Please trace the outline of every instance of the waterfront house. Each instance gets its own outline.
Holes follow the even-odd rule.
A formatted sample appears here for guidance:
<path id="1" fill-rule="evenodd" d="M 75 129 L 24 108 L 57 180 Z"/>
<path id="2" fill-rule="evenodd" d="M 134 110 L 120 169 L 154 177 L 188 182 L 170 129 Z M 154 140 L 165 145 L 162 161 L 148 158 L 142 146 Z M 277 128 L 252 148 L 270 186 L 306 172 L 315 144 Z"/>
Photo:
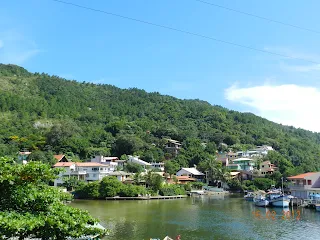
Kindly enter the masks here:
<path id="1" fill-rule="evenodd" d="M 110 173 L 110 169 L 105 165 L 99 163 L 91 162 L 59 162 L 52 166 L 56 168 L 60 168 L 64 169 L 64 172 L 60 173 L 58 177 L 54 182 L 54 186 L 60 186 L 64 183 L 64 179 L 67 178 L 75 178 L 79 180 L 88 181 L 97 181 L 108 175 Z"/>
<path id="2" fill-rule="evenodd" d="M 170 153 L 174 156 L 177 156 L 182 146 L 182 145 L 179 141 L 171 139 L 166 139 L 167 143 L 166 142 L 165 148 L 166 152 Z"/>
<path id="3" fill-rule="evenodd" d="M 177 177 L 178 184 L 186 184 L 190 182 L 194 182 L 198 180 L 195 178 L 194 178 L 187 176 L 177 176 L 176 179 Z"/>
<path id="4" fill-rule="evenodd" d="M 132 178 L 131 178 L 133 174 L 131 173 L 126 172 L 122 171 L 117 171 L 109 173 L 109 176 L 115 176 L 119 181 L 123 182 L 128 181 L 132 181 Z"/>
<path id="5" fill-rule="evenodd" d="M 291 181 L 291 183 L 289 187 L 291 194 L 292 195 L 296 197 L 305 199 L 309 198 L 310 193 L 311 194 L 320 194 L 320 172 L 310 172 L 302 174 L 286 178 Z"/>
<path id="6" fill-rule="evenodd" d="M 106 166 L 108 166 L 109 173 L 110 172 L 116 171 L 116 170 L 119 165 L 119 161 L 118 157 L 107 157 L 100 155 L 98 155 L 91 159 L 91 162 L 93 162 L 105 165 Z"/>
<path id="7" fill-rule="evenodd" d="M 199 171 L 195 168 L 181 168 L 176 174 L 177 177 L 182 176 L 186 176 L 197 179 L 197 181 L 204 181 L 205 177 L 205 174 Z"/>
<path id="8" fill-rule="evenodd" d="M 69 162 L 69 161 L 66 157 L 65 155 L 61 154 L 59 155 L 54 155 L 54 157 L 57 161 L 58 162 Z"/>

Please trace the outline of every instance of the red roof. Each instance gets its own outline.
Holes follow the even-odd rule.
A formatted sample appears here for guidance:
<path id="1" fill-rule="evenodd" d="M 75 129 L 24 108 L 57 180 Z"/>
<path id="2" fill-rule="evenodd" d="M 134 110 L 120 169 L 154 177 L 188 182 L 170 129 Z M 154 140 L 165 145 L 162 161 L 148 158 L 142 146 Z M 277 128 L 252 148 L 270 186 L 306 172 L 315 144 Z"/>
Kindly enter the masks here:
<path id="1" fill-rule="evenodd" d="M 298 175 L 289 177 L 286 179 L 304 179 L 304 178 L 312 175 L 316 173 L 317 172 L 310 172 L 302 174 Z"/>
<path id="2" fill-rule="evenodd" d="M 59 161 L 66 155 L 54 155 L 55 156 L 53 157 Z"/>
<path id="3" fill-rule="evenodd" d="M 194 178 L 192 178 L 188 176 L 177 176 L 178 181 L 196 181 L 196 179 Z"/>

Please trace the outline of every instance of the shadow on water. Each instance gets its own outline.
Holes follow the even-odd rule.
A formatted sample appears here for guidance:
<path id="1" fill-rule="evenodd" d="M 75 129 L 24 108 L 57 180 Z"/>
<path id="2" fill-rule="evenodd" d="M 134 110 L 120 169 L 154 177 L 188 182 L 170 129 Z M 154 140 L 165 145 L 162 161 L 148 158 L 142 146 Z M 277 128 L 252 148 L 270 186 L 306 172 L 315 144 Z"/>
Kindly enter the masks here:
<path id="1" fill-rule="evenodd" d="M 182 240 L 205 239 L 211 240 L 212 239 L 320 239 L 320 214 L 314 210 L 299 208 L 300 212 L 298 214 L 297 209 L 267 208 L 261 208 L 255 207 L 253 203 L 244 201 L 240 195 L 232 195 L 229 197 L 199 196 L 186 199 L 174 200 L 128 201 L 75 201 L 72 205 L 79 208 L 88 210 L 93 216 L 101 220 L 102 224 L 112 230 L 110 235 L 104 239 L 116 240 L 123 239 L 143 239 L 158 238 L 162 239 L 167 235 L 174 237 L 180 234 Z"/>

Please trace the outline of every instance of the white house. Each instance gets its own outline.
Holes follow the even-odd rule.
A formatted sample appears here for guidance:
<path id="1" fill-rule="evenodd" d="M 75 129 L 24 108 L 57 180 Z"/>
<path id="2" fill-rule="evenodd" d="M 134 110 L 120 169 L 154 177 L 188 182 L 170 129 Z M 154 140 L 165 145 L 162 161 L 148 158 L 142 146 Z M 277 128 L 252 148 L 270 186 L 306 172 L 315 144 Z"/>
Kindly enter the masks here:
<path id="1" fill-rule="evenodd" d="M 64 172 L 60 173 L 58 178 L 54 182 L 54 186 L 59 186 L 63 184 L 64 180 L 64 178 L 71 178 L 71 177 L 75 178 L 79 180 L 90 181 L 95 181 L 100 180 L 111 172 L 111 168 L 105 165 L 99 163 L 91 162 L 59 162 L 52 166 L 56 168 L 60 168 L 64 169 Z"/>
<path id="2" fill-rule="evenodd" d="M 197 179 L 199 181 L 203 181 L 205 177 L 205 174 L 199 171 L 195 168 L 181 168 L 176 174 L 176 176 L 189 176 L 189 177 Z"/>
<path id="3" fill-rule="evenodd" d="M 116 171 L 114 172 L 109 173 L 109 176 L 113 176 L 117 177 L 118 180 L 122 182 L 130 180 L 132 180 L 131 177 L 134 174 L 122 171 Z"/>
<path id="4" fill-rule="evenodd" d="M 308 198 L 310 194 L 320 194 L 320 172 L 308 172 L 310 173 L 306 173 L 295 176 L 290 177 L 286 178 L 291 181 L 291 185 L 289 187 L 291 194 L 292 195 L 296 197 L 306 199 Z"/>
<path id="5" fill-rule="evenodd" d="M 133 156 L 129 155 L 129 158 L 127 162 L 130 163 L 135 163 L 140 165 L 143 166 L 144 169 L 147 169 L 152 167 L 152 164 L 151 164 L 140 159 L 139 160 L 139 156 Z"/>
<path id="6" fill-rule="evenodd" d="M 158 169 L 160 169 L 163 173 L 164 169 L 164 162 L 155 162 L 151 163 L 151 168 Z"/>
<path id="7" fill-rule="evenodd" d="M 118 161 L 119 161 L 118 157 L 107 157 L 100 155 L 99 156 L 95 156 L 95 157 L 91 159 L 91 162 L 99 163 L 104 165 L 107 166 L 108 166 L 109 171 L 114 172 L 112 171 L 116 171 L 116 170 L 119 165 Z"/>

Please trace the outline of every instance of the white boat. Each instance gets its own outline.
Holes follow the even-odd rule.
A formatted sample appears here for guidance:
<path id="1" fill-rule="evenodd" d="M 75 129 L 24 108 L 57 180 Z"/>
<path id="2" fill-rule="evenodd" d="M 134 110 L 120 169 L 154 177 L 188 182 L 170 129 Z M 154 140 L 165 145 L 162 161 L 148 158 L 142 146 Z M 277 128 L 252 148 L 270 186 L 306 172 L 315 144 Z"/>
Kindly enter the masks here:
<path id="1" fill-rule="evenodd" d="M 254 202 L 256 206 L 261 207 L 265 207 L 269 206 L 269 200 L 264 197 L 260 196 L 259 196 L 255 198 L 254 197 Z"/>
<path id="2" fill-rule="evenodd" d="M 254 194 L 251 192 L 248 193 L 248 194 L 244 196 L 244 199 L 247 201 L 253 201 L 254 199 Z"/>
<path id="3" fill-rule="evenodd" d="M 282 195 L 276 195 L 269 194 L 267 195 L 267 199 L 268 199 L 271 206 L 276 207 L 289 207 L 290 202 L 290 198 L 289 200 L 288 196 Z"/>

